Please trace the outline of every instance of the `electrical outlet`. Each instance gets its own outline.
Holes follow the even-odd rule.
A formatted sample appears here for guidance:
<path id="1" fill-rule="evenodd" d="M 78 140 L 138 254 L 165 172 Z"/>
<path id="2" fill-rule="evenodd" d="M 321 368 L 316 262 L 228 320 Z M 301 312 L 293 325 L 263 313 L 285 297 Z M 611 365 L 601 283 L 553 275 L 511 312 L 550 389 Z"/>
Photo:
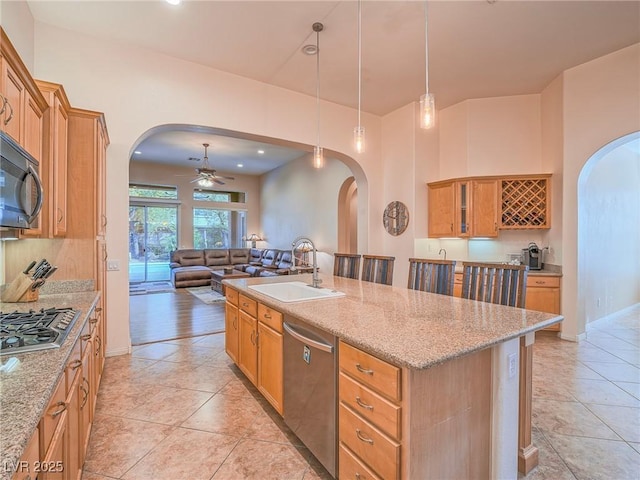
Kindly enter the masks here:
<path id="1" fill-rule="evenodd" d="M 514 378 L 517 374 L 518 367 L 517 362 L 517 355 L 516 353 L 512 353 L 508 355 L 508 374 L 509 378 Z"/>
<path id="2" fill-rule="evenodd" d="M 601 307 L 601 298 L 597 298 L 597 306 L 598 308 Z"/>
<path id="3" fill-rule="evenodd" d="M 110 271 L 119 271 L 120 269 L 118 260 L 108 260 L 107 263 L 107 270 Z"/>

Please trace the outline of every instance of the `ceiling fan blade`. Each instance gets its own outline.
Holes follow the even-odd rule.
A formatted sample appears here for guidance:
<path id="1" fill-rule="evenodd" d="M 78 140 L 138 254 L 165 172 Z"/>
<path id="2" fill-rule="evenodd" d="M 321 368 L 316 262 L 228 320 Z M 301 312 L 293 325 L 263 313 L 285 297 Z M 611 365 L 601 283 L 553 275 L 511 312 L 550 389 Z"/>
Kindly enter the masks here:
<path id="1" fill-rule="evenodd" d="M 235 178 L 233 177 L 227 176 L 217 175 L 218 178 L 221 178 L 229 180 L 235 180 Z"/>
<path id="2" fill-rule="evenodd" d="M 220 185 L 224 185 L 225 183 L 226 182 L 221 182 L 223 181 L 216 179 L 218 178 L 214 178 L 213 180 L 216 184 Z"/>
<path id="3" fill-rule="evenodd" d="M 197 178 L 196 178 L 190 181 L 189 183 L 194 183 L 199 181 L 202 179 L 199 177 Z"/>

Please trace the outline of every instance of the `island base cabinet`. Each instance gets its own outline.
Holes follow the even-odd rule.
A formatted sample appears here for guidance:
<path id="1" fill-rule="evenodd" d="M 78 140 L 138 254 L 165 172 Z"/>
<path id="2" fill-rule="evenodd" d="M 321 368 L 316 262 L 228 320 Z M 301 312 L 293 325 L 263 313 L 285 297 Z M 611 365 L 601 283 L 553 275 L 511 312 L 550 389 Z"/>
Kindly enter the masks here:
<path id="1" fill-rule="evenodd" d="M 258 336 L 259 340 L 258 351 L 258 389 L 281 416 L 283 412 L 283 335 L 258 321 Z"/>
<path id="2" fill-rule="evenodd" d="M 238 366 L 249 380 L 255 385 L 257 385 L 257 320 L 253 317 L 241 310 L 239 316 L 239 359 Z"/>
<path id="3" fill-rule="evenodd" d="M 15 471 L 12 477 L 12 480 L 34 480 L 36 476 L 35 467 L 39 459 L 39 430 L 37 427 L 30 439 L 24 452 L 19 461 L 18 465 L 12 466 Z"/>
<path id="4" fill-rule="evenodd" d="M 225 350 L 234 363 L 238 363 L 239 336 L 238 313 L 238 308 L 227 300 L 225 307 Z"/>
<path id="5" fill-rule="evenodd" d="M 341 479 L 376 480 L 382 480 L 373 472 L 355 456 L 355 454 L 348 449 L 342 442 L 339 447 L 339 473 L 338 478 Z"/>

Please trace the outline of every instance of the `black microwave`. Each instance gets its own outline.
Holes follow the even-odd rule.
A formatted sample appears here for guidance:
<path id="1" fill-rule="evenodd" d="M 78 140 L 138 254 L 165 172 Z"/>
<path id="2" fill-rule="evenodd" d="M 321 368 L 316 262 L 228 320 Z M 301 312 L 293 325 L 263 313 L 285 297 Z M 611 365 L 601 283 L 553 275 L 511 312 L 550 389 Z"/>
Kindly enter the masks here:
<path id="1" fill-rule="evenodd" d="M 43 193 L 42 184 L 37 172 L 38 162 L 8 135 L 0 130 L 0 227 L 29 229 L 37 217 L 42 207 Z"/>

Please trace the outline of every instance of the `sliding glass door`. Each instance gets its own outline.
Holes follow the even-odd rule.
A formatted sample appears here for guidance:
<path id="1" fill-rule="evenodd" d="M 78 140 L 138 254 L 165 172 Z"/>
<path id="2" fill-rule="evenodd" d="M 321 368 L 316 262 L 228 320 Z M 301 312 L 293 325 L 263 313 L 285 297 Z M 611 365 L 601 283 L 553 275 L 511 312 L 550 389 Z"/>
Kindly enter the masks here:
<path id="1" fill-rule="evenodd" d="M 177 235 L 177 206 L 173 205 L 164 206 L 139 204 L 131 204 L 129 210 L 129 282 L 134 283 L 170 280 L 169 256 L 171 251 L 176 249 L 178 240 Z"/>

